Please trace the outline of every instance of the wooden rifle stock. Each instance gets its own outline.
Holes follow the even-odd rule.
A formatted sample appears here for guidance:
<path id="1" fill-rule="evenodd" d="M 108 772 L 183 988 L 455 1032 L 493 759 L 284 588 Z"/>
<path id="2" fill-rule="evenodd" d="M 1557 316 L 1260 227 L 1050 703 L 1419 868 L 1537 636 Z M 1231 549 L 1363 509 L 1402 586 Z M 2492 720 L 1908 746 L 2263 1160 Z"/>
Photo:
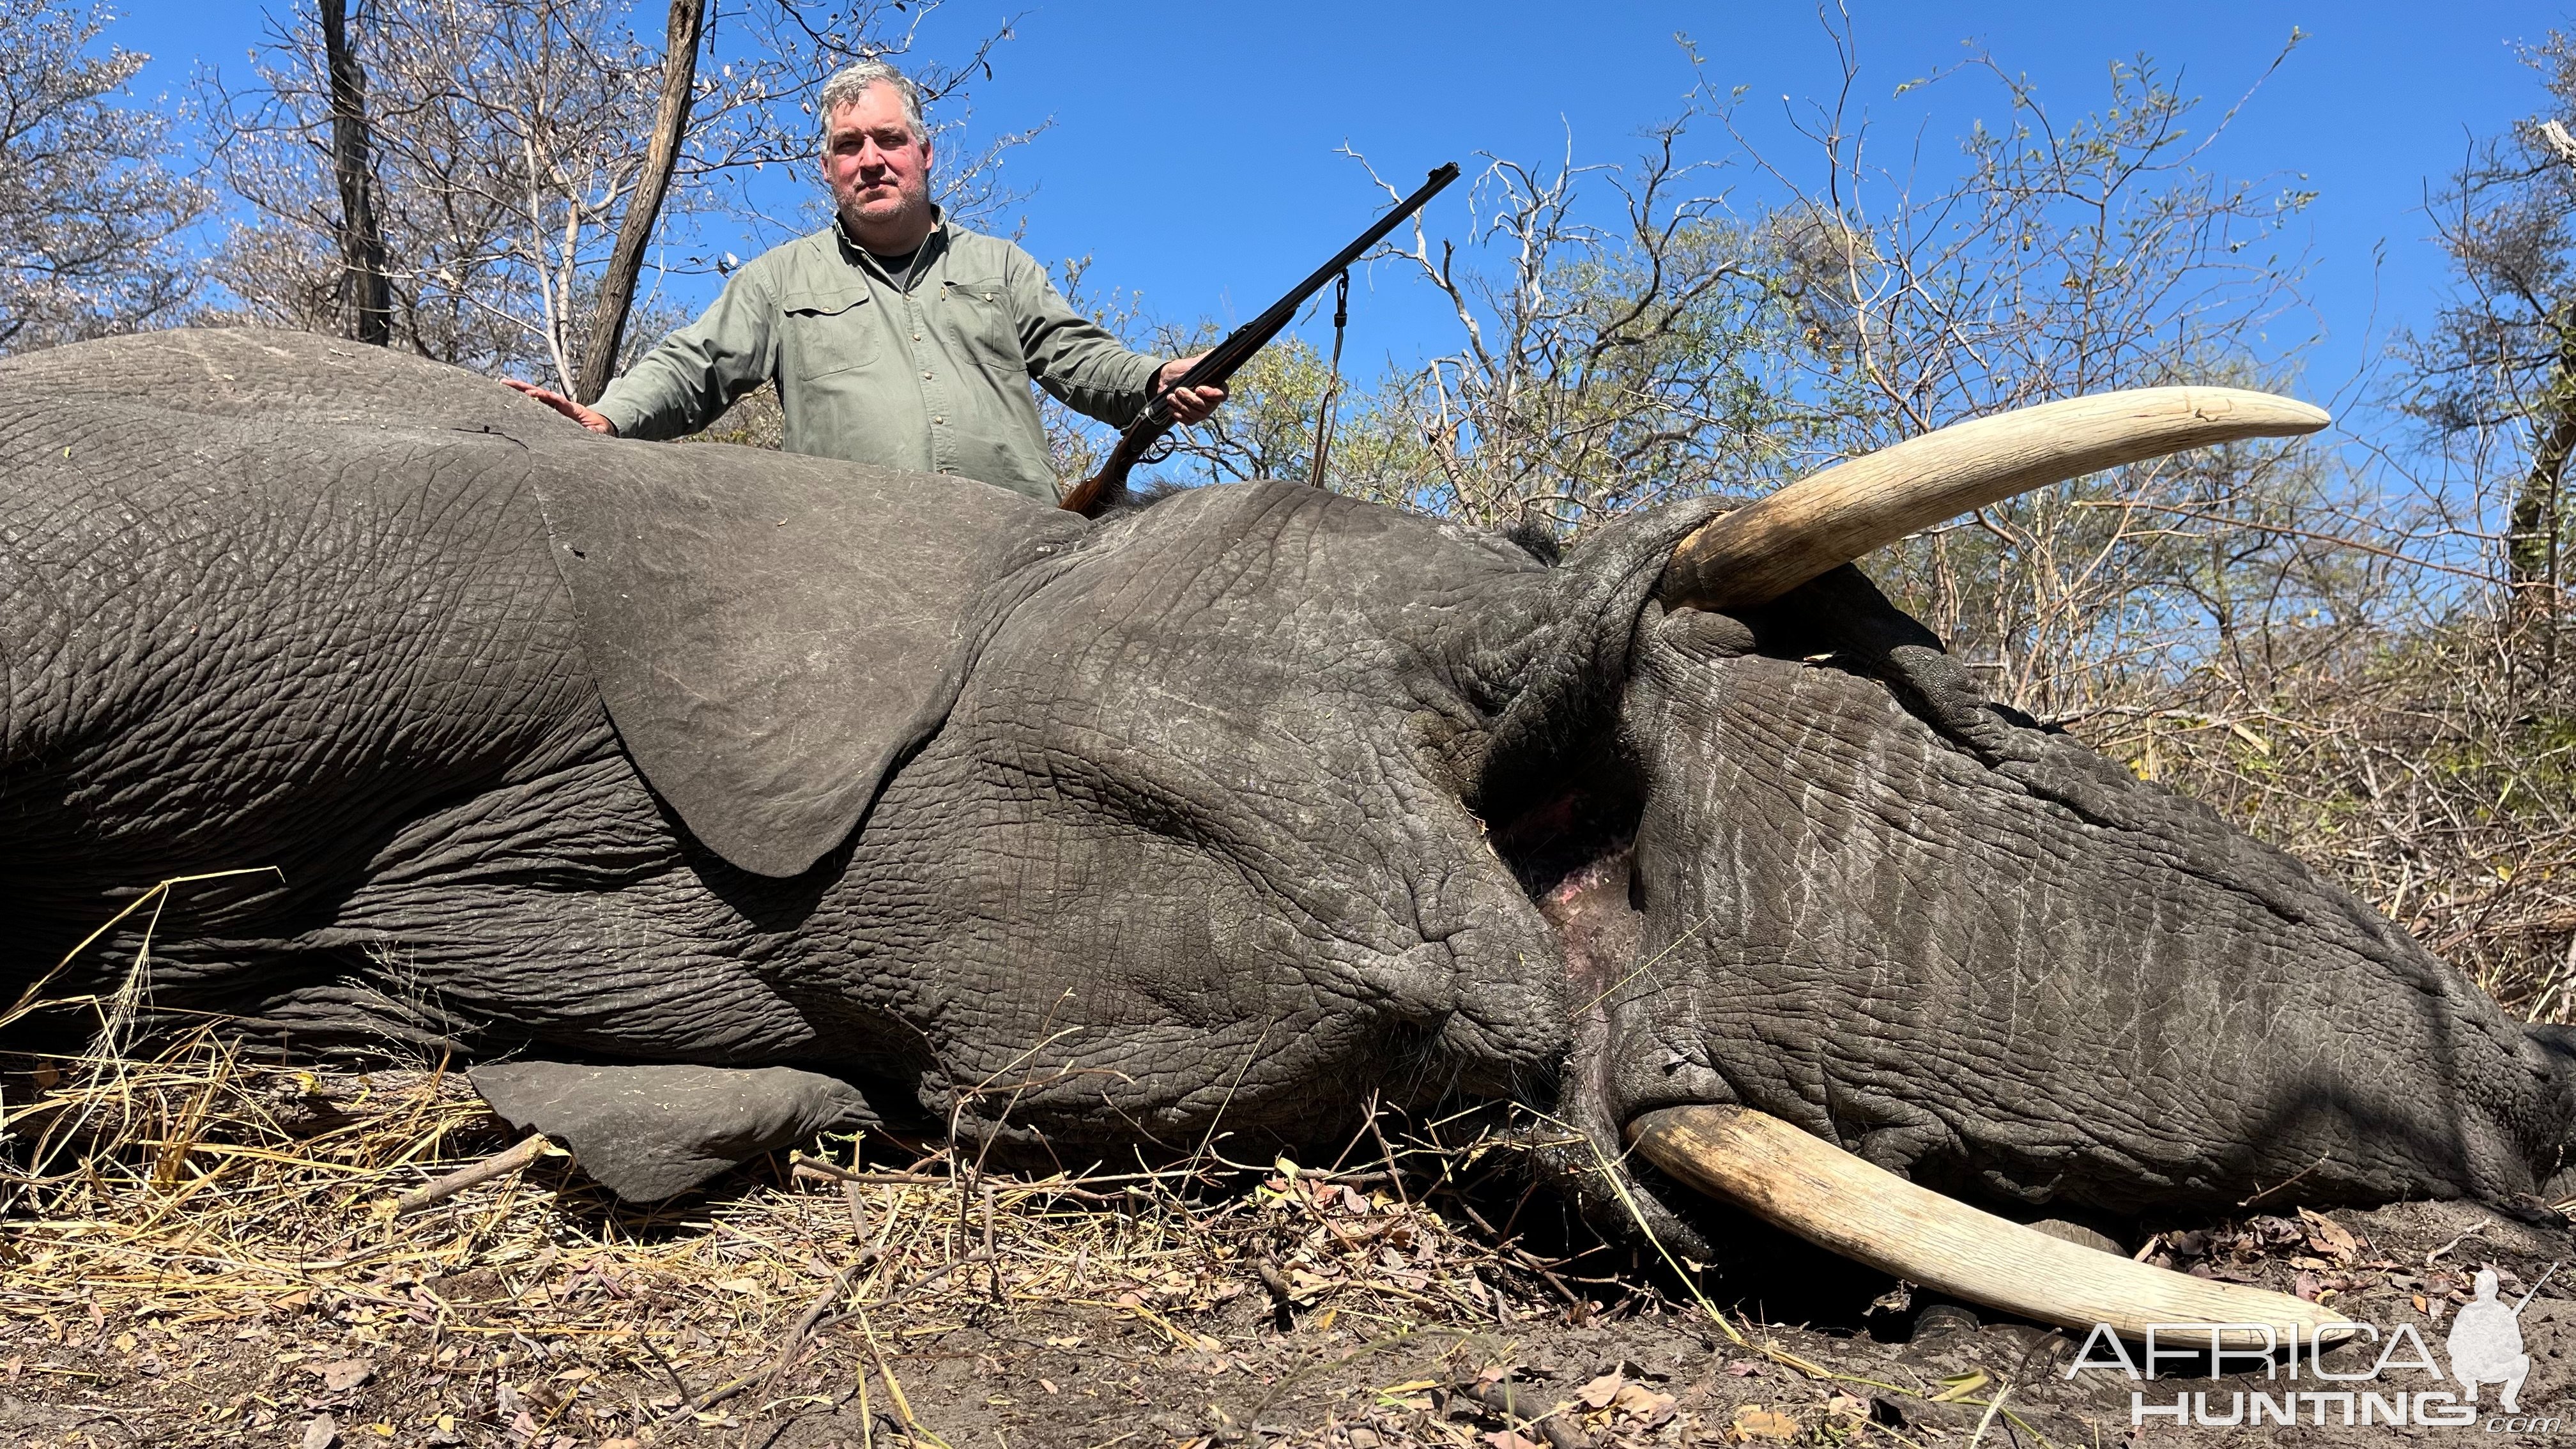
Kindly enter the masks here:
<path id="1" fill-rule="evenodd" d="M 1169 387 L 1155 392 L 1138 418 L 1128 426 L 1098 472 L 1074 486 L 1061 500 L 1059 507 L 1093 518 L 1127 491 L 1127 476 L 1176 424 L 1165 403 L 1169 393 L 1177 388 L 1222 385 L 1288 324 L 1305 301 L 1349 267 L 1460 175 L 1456 163 L 1445 163 L 1431 172 L 1424 184 L 1260 316 L 1231 333 Z"/>

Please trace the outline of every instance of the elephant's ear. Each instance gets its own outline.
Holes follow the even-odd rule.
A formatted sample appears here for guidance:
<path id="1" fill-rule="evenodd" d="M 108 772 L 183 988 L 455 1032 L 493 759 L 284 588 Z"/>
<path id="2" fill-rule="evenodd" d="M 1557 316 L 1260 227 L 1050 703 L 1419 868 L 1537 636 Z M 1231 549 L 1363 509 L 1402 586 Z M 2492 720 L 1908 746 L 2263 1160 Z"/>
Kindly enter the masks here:
<path id="1" fill-rule="evenodd" d="M 555 560 L 576 604 L 581 639 L 611 718 L 638 769 L 699 840 L 734 865 L 766 876 L 796 876 L 848 837 L 894 763 L 937 728 L 956 696 L 969 655 L 1014 575 L 1069 546 L 1086 527 L 1074 516 L 985 483 L 725 446 L 586 440 L 542 449 L 532 471 L 547 515 Z"/>

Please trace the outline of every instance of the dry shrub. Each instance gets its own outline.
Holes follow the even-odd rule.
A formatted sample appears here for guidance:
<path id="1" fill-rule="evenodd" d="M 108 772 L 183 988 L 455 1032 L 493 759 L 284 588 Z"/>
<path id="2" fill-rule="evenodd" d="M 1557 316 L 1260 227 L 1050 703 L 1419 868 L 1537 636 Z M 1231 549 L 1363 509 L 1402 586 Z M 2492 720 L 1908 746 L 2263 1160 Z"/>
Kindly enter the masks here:
<path id="1" fill-rule="evenodd" d="M 2545 622 L 2474 614 L 2420 630 L 2348 639 L 2330 653 L 2254 679 L 2212 670 L 2183 683 L 2154 705 L 2088 720 L 2079 731 L 2138 772 L 2212 804 L 2234 824 L 2282 846 L 2351 888 L 2433 951 L 2467 973 L 2511 1011 L 2540 1022 L 2572 1019 L 2571 981 L 2576 975 L 2576 720 L 2576 693 L 2544 636 Z"/>

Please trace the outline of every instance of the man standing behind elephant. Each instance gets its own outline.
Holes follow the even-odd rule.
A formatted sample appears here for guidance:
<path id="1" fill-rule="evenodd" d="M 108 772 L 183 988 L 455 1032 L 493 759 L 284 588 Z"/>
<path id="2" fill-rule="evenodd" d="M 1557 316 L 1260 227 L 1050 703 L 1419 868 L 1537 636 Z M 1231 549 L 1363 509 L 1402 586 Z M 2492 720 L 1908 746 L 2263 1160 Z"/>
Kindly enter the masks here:
<path id="1" fill-rule="evenodd" d="M 862 59 L 833 74 L 821 89 L 823 168 L 837 211 L 835 225 L 768 251 L 743 267 L 701 319 L 666 338 L 589 406 L 521 381 L 509 384 L 602 434 L 660 440 L 699 431 L 763 381 L 775 381 L 784 417 L 786 450 L 977 479 L 1053 503 L 1058 493 L 1029 379 L 1080 412 L 1122 428 L 1196 359 L 1165 361 L 1131 351 L 1072 309 L 1025 250 L 953 224 L 929 198 L 932 149 L 915 84 L 884 62 Z M 1204 418 L 1225 395 L 1221 387 L 1173 388 L 1167 406 L 1184 423 Z"/>

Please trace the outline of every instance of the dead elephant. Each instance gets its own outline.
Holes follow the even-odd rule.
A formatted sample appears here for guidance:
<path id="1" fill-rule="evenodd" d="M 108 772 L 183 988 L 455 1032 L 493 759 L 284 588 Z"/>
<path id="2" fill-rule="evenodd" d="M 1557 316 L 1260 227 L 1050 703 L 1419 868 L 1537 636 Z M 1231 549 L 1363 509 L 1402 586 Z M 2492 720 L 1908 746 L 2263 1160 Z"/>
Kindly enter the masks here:
<path id="1" fill-rule="evenodd" d="M 1958 1261 L 2001 1254 L 2050 1316 L 2177 1313 L 2167 1280 L 2109 1257 L 2033 1274 L 2019 1229 L 1914 1191 L 2115 1211 L 2225 1206 L 2288 1181 L 2307 1203 L 2529 1194 L 2557 1166 L 2576 1100 L 2556 1032 L 2525 1029 L 2397 929 L 2274 849 L 1977 694 L 1959 667 L 1843 561 L 1934 518 L 2115 461 L 2324 421 L 2283 400 L 2207 388 L 2116 396 L 1937 433 L 1729 516 L 1684 506 L 1597 529 L 1570 556 L 1286 484 L 1204 488 L 1092 524 L 995 489 L 753 451 L 598 440 L 486 380 L 381 350 L 290 334 L 197 331 L 89 343 L 0 362 L 0 873 L 13 895 L 0 982 L 93 986 L 134 962 L 141 917 L 72 949 L 153 881 L 231 871 L 168 893 L 150 948 L 150 1012 L 220 1011 L 301 1051 L 411 1043 L 513 1065 L 481 1078 L 506 1112 L 566 1134 L 603 1180 L 649 1195 L 834 1120 L 1087 1150 L 1140 1143 L 1185 1152 L 1215 1129 L 1298 1144 L 1347 1132 L 1363 1099 L 1515 1098 L 1569 1123 L 1593 1187 L 1651 1207 L 1673 1182 L 1621 1166 L 1632 1140 L 1675 1173 L 1901 1273 L 1994 1298 Z M 2269 1297 L 2224 1320 L 2287 1322 L 2312 1309 Z"/>

